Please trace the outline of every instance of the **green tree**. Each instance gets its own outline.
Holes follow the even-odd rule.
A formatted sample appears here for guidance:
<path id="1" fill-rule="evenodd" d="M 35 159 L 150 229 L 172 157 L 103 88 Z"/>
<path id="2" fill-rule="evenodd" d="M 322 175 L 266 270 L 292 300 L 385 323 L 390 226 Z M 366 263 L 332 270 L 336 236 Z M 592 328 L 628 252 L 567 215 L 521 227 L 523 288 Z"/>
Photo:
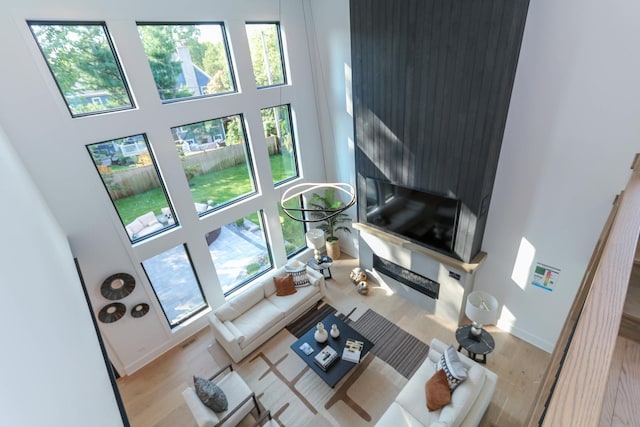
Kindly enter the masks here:
<path id="1" fill-rule="evenodd" d="M 174 59 L 174 56 L 176 44 L 173 37 L 172 26 L 156 25 L 139 26 L 139 30 L 145 50 L 157 88 L 162 100 L 173 99 L 186 96 L 191 96 L 192 94 L 184 88 L 177 88 L 176 84 L 178 77 L 181 72 L 181 65 L 180 61 Z"/>
<path id="2" fill-rule="evenodd" d="M 131 105 L 120 70 L 118 66 L 107 37 L 104 27 L 100 24 L 77 25 L 73 24 L 66 25 L 34 24 L 31 28 L 65 98 L 74 113 L 95 110 L 104 110 L 105 106 L 99 104 L 93 105 L 85 105 L 84 95 L 88 92 L 97 91 L 105 91 L 108 95 L 108 103 L 107 108 L 127 106 Z"/>
<path id="3" fill-rule="evenodd" d="M 276 24 L 247 24 L 247 31 L 256 85 L 260 87 L 263 86 L 275 85 L 284 83 L 283 67 L 280 46 L 278 28 Z"/>

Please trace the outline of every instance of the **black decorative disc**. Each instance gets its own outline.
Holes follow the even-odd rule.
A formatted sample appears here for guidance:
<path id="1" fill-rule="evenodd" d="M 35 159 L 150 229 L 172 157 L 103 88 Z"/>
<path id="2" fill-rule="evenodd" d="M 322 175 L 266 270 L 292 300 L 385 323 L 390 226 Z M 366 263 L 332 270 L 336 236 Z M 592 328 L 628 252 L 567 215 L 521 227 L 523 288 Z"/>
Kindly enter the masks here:
<path id="1" fill-rule="evenodd" d="M 142 317 L 148 313 L 149 309 L 149 305 L 145 303 L 140 303 L 132 307 L 131 312 L 131 316 L 135 318 L 139 318 Z"/>
<path id="2" fill-rule="evenodd" d="M 99 320 L 104 323 L 111 323 L 116 321 L 123 317 L 126 312 L 126 308 L 124 304 L 117 302 L 106 305 L 100 311 L 98 315 Z"/>
<path id="3" fill-rule="evenodd" d="M 102 284 L 100 290 L 102 295 L 109 300 L 119 300 L 131 294 L 135 287 L 135 279 L 130 275 L 126 273 L 117 273 L 108 277 Z"/>

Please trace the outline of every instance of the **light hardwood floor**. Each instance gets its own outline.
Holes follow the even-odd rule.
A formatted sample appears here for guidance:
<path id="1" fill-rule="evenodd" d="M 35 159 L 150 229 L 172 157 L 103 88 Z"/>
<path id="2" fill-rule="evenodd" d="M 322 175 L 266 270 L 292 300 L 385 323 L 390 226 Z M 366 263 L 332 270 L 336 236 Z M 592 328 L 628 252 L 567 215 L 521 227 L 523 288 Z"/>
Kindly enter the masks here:
<path id="1" fill-rule="evenodd" d="M 218 366 L 207 349 L 214 340 L 211 329 L 207 328 L 130 376 L 118 379 L 118 384 L 131 425 L 135 427 L 159 426 L 166 427 L 193 427 L 195 423 L 181 396 L 182 390 L 192 383 L 192 375 L 206 376 L 216 371 Z M 493 426 L 506 427 L 523 425 L 549 358 L 546 352 L 490 325 L 487 329 L 493 336 L 496 343 L 496 350 L 489 355 L 486 366 L 497 374 L 499 378 L 495 394 L 480 426 Z M 391 294 L 384 288 L 373 283 L 368 296 L 359 295 L 348 277 L 350 270 L 358 265 L 356 259 L 342 259 L 335 262 L 332 269 L 334 279 L 327 280 L 327 302 L 345 314 L 355 307 L 359 310 L 373 309 L 428 344 L 433 337 L 457 345 L 454 334 L 457 325 L 439 319 L 401 297 Z"/>

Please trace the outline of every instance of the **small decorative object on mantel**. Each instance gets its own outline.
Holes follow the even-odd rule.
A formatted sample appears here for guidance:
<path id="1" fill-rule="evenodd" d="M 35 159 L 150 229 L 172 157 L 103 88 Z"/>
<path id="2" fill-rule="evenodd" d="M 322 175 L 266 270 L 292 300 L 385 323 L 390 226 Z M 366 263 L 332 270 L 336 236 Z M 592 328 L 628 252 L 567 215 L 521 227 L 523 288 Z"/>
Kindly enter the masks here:
<path id="1" fill-rule="evenodd" d="M 322 322 L 318 322 L 317 326 L 316 327 L 316 332 L 314 333 L 314 337 L 317 342 L 322 343 L 326 342 L 328 338 L 328 334 Z"/>
<path id="2" fill-rule="evenodd" d="M 101 294 L 106 298 L 110 300 L 118 300 L 123 298 L 132 293 L 135 287 L 135 279 L 130 275 L 126 273 L 116 273 L 105 279 L 100 288 Z"/>
<path id="3" fill-rule="evenodd" d="M 336 324 L 332 324 L 330 332 L 330 335 L 334 338 L 338 338 L 340 334 L 340 332 Z"/>
<path id="4" fill-rule="evenodd" d="M 135 318 L 139 318 L 142 317 L 148 313 L 149 309 L 149 305 L 145 303 L 139 303 L 141 304 L 136 304 L 131 310 L 131 316 Z"/>
<path id="5" fill-rule="evenodd" d="M 111 323 L 116 321 L 123 317 L 126 312 L 126 308 L 124 304 L 117 302 L 106 305 L 100 311 L 98 315 L 99 320 L 104 323 Z"/>

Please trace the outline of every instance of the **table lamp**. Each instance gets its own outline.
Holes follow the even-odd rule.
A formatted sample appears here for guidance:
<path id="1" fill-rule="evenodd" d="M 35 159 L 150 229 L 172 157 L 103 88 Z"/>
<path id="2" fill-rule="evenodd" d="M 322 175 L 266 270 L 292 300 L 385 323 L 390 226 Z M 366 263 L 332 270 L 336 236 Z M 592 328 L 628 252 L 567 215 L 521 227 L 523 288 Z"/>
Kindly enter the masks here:
<path id="1" fill-rule="evenodd" d="M 468 294 L 465 310 L 466 316 L 473 322 L 470 329 L 469 337 L 479 342 L 480 340 L 483 325 L 490 324 L 495 322 L 498 308 L 498 302 L 496 298 L 485 292 L 479 291 L 475 291 Z"/>
<path id="2" fill-rule="evenodd" d="M 314 250 L 315 261 L 319 264 L 321 259 L 321 255 L 320 251 L 325 244 L 325 237 L 324 232 L 320 229 L 310 229 L 306 234 L 306 239 L 307 247 Z"/>

